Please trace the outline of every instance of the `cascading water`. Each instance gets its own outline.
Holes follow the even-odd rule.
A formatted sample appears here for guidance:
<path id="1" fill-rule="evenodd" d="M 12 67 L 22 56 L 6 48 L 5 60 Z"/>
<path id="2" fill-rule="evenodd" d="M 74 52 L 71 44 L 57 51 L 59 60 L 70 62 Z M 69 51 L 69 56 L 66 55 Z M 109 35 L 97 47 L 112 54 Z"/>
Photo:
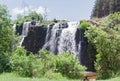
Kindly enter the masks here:
<path id="1" fill-rule="evenodd" d="M 22 46 L 22 44 L 24 40 L 25 37 L 27 36 L 28 32 L 31 22 L 24 22 L 23 26 L 22 33 L 19 46 Z"/>
<path id="2" fill-rule="evenodd" d="M 69 52 L 75 54 L 77 53 L 76 47 L 76 43 L 75 39 L 77 28 L 79 24 L 79 22 L 68 22 L 67 25 L 68 23 L 68 28 L 63 29 L 61 33 L 59 44 L 58 49 L 58 54 L 64 53 L 65 52 Z"/>
<path id="3" fill-rule="evenodd" d="M 76 47 L 76 43 L 75 39 L 77 28 L 79 24 L 79 22 L 68 22 L 65 24 L 61 24 L 57 23 L 52 27 L 48 26 L 48 29 L 46 38 L 46 42 L 44 46 L 43 45 L 43 49 L 46 49 L 50 51 L 55 54 L 60 54 L 65 52 L 69 52 L 75 54 L 77 53 Z"/>
<path id="4" fill-rule="evenodd" d="M 59 42 L 57 42 L 59 38 L 58 34 L 57 36 L 59 29 L 60 31 L 59 23 L 56 23 L 53 27 L 49 26 L 48 27 L 46 39 L 46 42 L 44 46 L 43 45 L 43 49 L 46 49 L 50 51 L 55 54 L 57 53 L 57 48 L 56 50 L 57 46 L 57 43 Z"/>
<path id="5" fill-rule="evenodd" d="M 14 29 L 12 30 L 16 30 L 16 24 L 14 24 L 12 28 Z"/>

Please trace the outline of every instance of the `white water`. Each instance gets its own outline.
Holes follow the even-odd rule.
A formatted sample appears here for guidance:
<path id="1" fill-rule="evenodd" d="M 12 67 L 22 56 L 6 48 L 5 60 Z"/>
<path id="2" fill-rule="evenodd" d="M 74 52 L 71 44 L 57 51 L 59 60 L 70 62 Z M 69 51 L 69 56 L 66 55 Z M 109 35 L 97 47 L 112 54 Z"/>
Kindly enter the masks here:
<path id="1" fill-rule="evenodd" d="M 79 27 L 79 22 L 68 22 L 68 28 L 62 30 L 62 32 L 60 38 L 58 49 L 58 54 L 61 54 L 65 52 L 69 52 L 75 54 L 76 54 L 76 45 L 75 38 L 76 34 L 75 36 L 77 29 L 78 25 Z"/>
<path id="2" fill-rule="evenodd" d="M 53 54 L 54 53 L 56 45 L 56 43 L 57 39 L 56 34 L 59 29 L 59 23 L 56 23 L 52 28 L 51 30 L 49 26 L 48 27 L 46 39 L 45 46 L 44 44 L 43 49 L 47 48 L 48 46 L 49 48 L 49 52 L 50 50 Z"/>
<path id="3" fill-rule="evenodd" d="M 22 32 L 22 36 L 21 34 L 19 46 L 22 46 L 22 44 L 24 40 L 25 37 L 27 36 L 31 22 L 24 22 Z"/>
<path id="4" fill-rule="evenodd" d="M 68 23 L 68 27 L 61 27 L 59 23 L 56 23 L 52 28 L 52 30 L 49 26 L 48 28 L 46 38 L 46 42 L 44 46 L 43 45 L 43 49 L 46 49 L 53 53 L 61 54 L 65 52 L 69 52 L 75 54 L 76 54 L 77 49 L 76 48 L 76 43 L 75 38 L 78 25 L 79 27 L 79 22 L 68 22 L 67 25 Z"/>
<path id="5" fill-rule="evenodd" d="M 40 20 L 38 22 L 37 20 L 35 26 L 40 26 L 41 23 Z"/>
<path id="6" fill-rule="evenodd" d="M 14 24 L 12 28 L 13 28 L 14 32 L 16 29 L 16 24 Z"/>

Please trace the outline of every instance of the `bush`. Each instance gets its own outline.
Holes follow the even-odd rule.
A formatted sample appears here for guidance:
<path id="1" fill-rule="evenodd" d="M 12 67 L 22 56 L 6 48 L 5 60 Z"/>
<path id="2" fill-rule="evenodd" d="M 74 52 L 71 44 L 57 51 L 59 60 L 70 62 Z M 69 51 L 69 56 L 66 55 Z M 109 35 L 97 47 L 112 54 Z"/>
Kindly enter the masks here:
<path id="1" fill-rule="evenodd" d="M 85 71 L 85 67 L 81 66 L 77 58 L 73 55 L 69 53 L 65 53 L 57 56 L 59 57 L 56 59 L 56 66 L 55 64 L 56 68 L 56 72 L 59 72 L 63 74 L 61 75 L 68 77 L 68 78 L 77 79 L 82 77 L 82 75 L 83 77 L 82 72 Z"/>
<path id="2" fill-rule="evenodd" d="M 21 76 L 30 77 L 43 77 L 44 75 L 49 69 L 48 68 L 50 67 L 46 67 L 50 65 L 49 63 L 51 62 L 47 61 L 45 60 L 47 59 L 43 59 L 47 57 L 42 56 L 42 58 L 38 58 L 40 57 L 33 55 L 31 52 L 31 54 L 27 56 L 27 51 L 23 48 L 19 47 L 21 48 L 17 48 L 14 53 L 11 57 L 11 61 L 10 62 L 13 73 L 14 72 Z"/>
<path id="3" fill-rule="evenodd" d="M 82 74 L 85 70 L 85 67 L 81 66 L 78 61 L 78 59 L 73 56 L 73 55 L 69 53 L 65 53 L 57 56 L 53 54 L 50 53 L 50 52 L 43 50 L 40 51 L 40 57 L 33 55 L 30 54 L 28 57 L 26 54 L 26 50 L 25 50 L 22 48 L 18 48 L 15 52 L 11 58 L 11 62 L 10 60 L 12 71 L 22 76 L 33 77 L 44 77 L 52 79 L 55 78 L 53 79 L 58 79 L 62 78 L 62 76 L 74 79 L 80 78 L 84 75 Z"/>
<path id="4" fill-rule="evenodd" d="M 107 28 L 111 28 L 118 31 L 119 30 L 120 32 L 120 12 L 115 12 L 117 13 L 111 14 L 109 15 L 107 21 Z"/>
<path id="5" fill-rule="evenodd" d="M 16 49 L 16 50 L 12 56 L 11 58 L 11 62 L 10 60 L 12 71 L 13 71 L 22 76 L 26 76 L 30 77 L 33 76 L 33 72 L 35 68 L 35 65 L 34 64 L 36 60 L 35 61 L 36 57 L 35 56 L 31 54 L 28 56 L 26 54 L 26 50 L 22 48 L 20 48 Z"/>
<path id="6" fill-rule="evenodd" d="M 88 39 L 89 43 L 95 44 L 94 45 L 97 51 L 95 66 L 98 74 L 98 77 L 104 79 L 113 77 L 118 76 L 119 76 L 120 71 L 119 66 L 120 68 L 120 48 L 119 50 L 120 46 L 120 37 L 119 33 L 120 31 L 115 29 L 114 28 L 114 27 L 116 24 L 114 25 L 112 25 L 112 22 L 111 23 L 111 25 L 109 22 L 108 22 L 111 17 L 107 17 L 109 18 L 105 21 L 106 23 L 106 21 L 109 23 L 104 24 L 102 27 L 102 25 L 98 27 L 94 26 L 90 26 L 86 32 L 85 33 L 85 34 Z M 114 14 L 115 18 L 110 19 L 112 20 L 111 21 L 115 19 L 117 18 L 116 15 L 117 14 Z M 119 29 L 119 26 L 117 25 L 118 27 Z M 113 14 L 112 16 L 113 17 Z M 110 26 L 112 27 L 109 27 Z"/>
<path id="7" fill-rule="evenodd" d="M 79 24 L 79 29 L 82 30 L 86 30 L 88 26 L 89 28 L 90 24 L 90 23 L 86 21 L 81 21 L 80 26 Z"/>
<path id="8" fill-rule="evenodd" d="M 43 61 L 45 65 L 44 64 L 44 69 L 50 70 L 51 68 L 53 71 L 54 72 L 61 73 L 63 76 L 74 79 L 81 78 L 83 76 L 82 72 L 84 72 L 86 68 L 83 66 L 81 66 L 77 58 L 75 58 L 75 56 L 69 53 L 66 53 L 58 55 L 57 56 L 50 53 L 51 52 L 45 51 L 42 50 L 40 54 L 41 54 L 41 58 L 45 61 Z"/>

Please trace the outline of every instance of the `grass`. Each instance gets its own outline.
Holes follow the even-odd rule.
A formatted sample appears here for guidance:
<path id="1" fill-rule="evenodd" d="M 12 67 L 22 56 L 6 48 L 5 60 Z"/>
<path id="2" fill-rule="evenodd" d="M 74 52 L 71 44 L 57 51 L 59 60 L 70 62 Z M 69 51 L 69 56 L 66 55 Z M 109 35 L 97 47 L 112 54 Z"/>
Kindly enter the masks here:
<path id="1" fill-rule="evenodd" d="M 0 74 L 0 81 L 82 81 L 80 80 L 69 80 L 65 78 L 61 79 L 56 79 L 58 80 L 54 79 L 50 79 L 52 80 L 45 78 L 31 78 L 21 77 L 16 75 L 12 73 L 2 73 L 4 74 Z M 112 79 L 106 80 L 96 80 L 99 81 L 120 81 L 120 77 L 117 77 Z"/>
<path id="2" fill-rule="evenodd" d="M 106 80 L 97 80 L 100 81 L 120 81 L 120 77 L 115 77 L 117 78 L 114 78 Z"/>
<path id="3" fill-rule="evenodd" d="M 57 79 L 57 80 L 56 79 L 52 79 L 42 78 L 30 78 L 17 76 L 15 74 L 11 73 L 2 73 L 4 74 L 0 74 L 0 81 L 80 81 L 81 80 L 69 80 L 65 78 L 61 79 Z"/>

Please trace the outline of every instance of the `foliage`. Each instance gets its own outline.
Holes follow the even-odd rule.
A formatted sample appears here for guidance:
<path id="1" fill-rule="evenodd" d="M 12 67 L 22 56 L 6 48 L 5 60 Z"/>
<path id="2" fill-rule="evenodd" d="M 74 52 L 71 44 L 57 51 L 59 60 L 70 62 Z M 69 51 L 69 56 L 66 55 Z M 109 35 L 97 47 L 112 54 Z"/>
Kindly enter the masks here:
<path id="1" fill-rule="evenodd" d="M 79 29 L 82 30 L 86 30 L 88 26 L 89 28 L 90 24 L 90 23 L 86 21 L 81 21 L 80 26 L 79 24 Z"/>
<path id="2" fill-rule="evenodd" d="M 120 10 L 120 6 L 119 8 L 120 4 L 119 0 L 96 0 L 95 5 L 93 9 L 92 16 L 91 14 L 92 19 L 94 17 L 102 18 L 101 17 L 107 16 L 112 13 L 119 12 Z"/>
<path id="3" fill-rule="evenodd" d="M 53 21 L 49 21 L 43 20 L 41 24 L 42 25 L 50 25 L 55 23 Z"/>
<path id="4" fill-rule="evenodd" d="M 107 21 L 107 28 L 111 28 L 117 31 L 120 31 L 120 12 L 116 12 L 118 13 L 110 14 Z"/>
<path id="5" fill-rule="evenodd" d="M 57 71 L 61 72 L 62 74 L 70 78 L 79 78 L 83 77 L 82 71 L 83 72 L 84 72 L 86 68 L 80 65 L 80 64 L 77 58 L 76 58 L 72 55 L 68 53 L 64 53 L 63 55 L 59 55 L 58 59 L 60 60 L 57 60 L 57 62 L 56 67 Z"/>
<path id="6" fill-rule="evenodd" d="M 63 77 L 61 73 L 54 72 L 51 70 L 50 70 L 46 72 L 44 76 L 46 78 L 50 79 L 54 79 L 59 80 L 57 79 L 62 79 Z"/>
<path id="7" fill-rule="evenodd" d="M 62 24 L 69 22 L 66 20 L 59 20 L 59 23 Z"/>
<path id="8" fill-rule="evenodd" d="M 39 19 L 41 23 L 43 19 L 43 18 L 41 14 L 39 14 L 36 12 L 31 12 L 29 15 L 24 17 L 25 21 L 32 21 L 33 18 L 35 22 L 36 21 L 39 21 Z"/>
<path id="9" fill-rule="evenodd" d="M 13 73 L 4 73 L 0 75 L 0 80 L 3 81 L 83 81 L 81 79 L 75 80 L 71 80 L 66 78 L 58 79 L 59 80 L 54 79 L 42 78 L 34 78 L 22 77 L 17 75 Z M 113 78 L 106 80 L 96 80 L 99 81 L 119 81 L 120 79 L 120 77 L 115 77 L 117 78 Z"/>
<path id="10" fill-rule="evenodd" d="M 24 22 L 24 17 L 22 15 L 18 15 L 17 17 L 17 21 L 16 19 L 15 22 L 13 23 L 16 23 L 19 27 L 23 27 L 22 26 Z"/>
<path id="11" fill-rule="evenodd" d="M 44 59 L 38 57 L 32 54 L 31 54 L 27 56 L 27 51 L 23 48 L 19 47 L 21 48 L 17 48 L 14 53 L 11 57 L 11 61 L 10 62 L 13 73 L 14 72 L 21 76 L 32 77 L 43 77 L 46 71 L 47 72 L 49 70 L 47 66 L 49 66 L 45 64 L 47 64 L 47 61 Z M 48 65 L 50 63 L 49 61 Z"/>
<path id="12" fill-rule="evenodd" d="M 32 12 L 27 15 L 29 16 L 25 16 L 23 17 L 22 15 L 18 15 L 16 20 L 13 22 L 15 23 L 19 26 L 17 27 L 22 27 L 23 23 L 28 21 L 32 21 L 33 18 L 35 20 L 33 21 L 38 21 L 42 22 L 43 20 L 43 18 L 41 14 L 37 14 L 36 12 Z"/>
<path id="13" fill-rule="evenodd" d="M 63 76 L 66 77 L 74 79 L 75 78 L 80 78 L 84 75 L 82 74 L 85 70 L 85 67 L 81 66 L 78 61 L 77 58 L 76 58 L 72 55 L 68 53 L 62 54 L 57 56 L 53 54 L 50 53 L 50 52 L 42 50 L 40 52 L 40 57 L 39 57 L 32 55 L 27 56 L 26 53 L 26 51 L 22 48 L 17 48 L 15 52 L 11 58 L 11 62 L 10 60 L 12 71 L 22 76 L 33 77 L 43 77 L 43 76 L 47 78 L 54 79 L 59 79 L 63 77 Z M 50 74 L 52 75 L 49 75 Z"/>
<path id="14" fill-rule="evenodd" d="M 56 55 L 51 54 L 47 51 L 43 51 L 42 49 L 41 53 L 40 53 L 45 63 L 43 64 L 45 64 L 44 67 L 45 65 L 44 70 L 46 67 L 48 71 L 49 70 L 52 68 L 53 72 L 61 73 L 63 76 L 74 79 L 75 78 L 81 78 L 83 76 L 82 73 L 83 72 L 85 71 L 85 67 L 81 66 L 77 58 L 75 58 L 72 54 L 68 53 L 65 53 L 60 55 L 54 56 Z"/>
<path id="15" fill-rule="evenodd" d="M 120 37 L 119 33 L 120 31 L 115 29 L 114 30 L 115 24 L 118 29 L 119 27 L 119 23 L 114 23 L 118 18 L 118 20 L 120 19 L 115 16 L 119 16 L 115 14 L 117 13 L 114 14 L 109 16 L 107 20 L 104 22 L 109 22 L 105 24 L 98 27 L 94 26 L 91 25 L 85 33 L 87 38 L 88 38 L 89 42 L 94 44 L 97 51 L 97 54 L 96 59 L 97 57 L 95 64 L 99 79 L 100 78 L 104 78 L 102 79 L 118 76 L 120 72 L 119 66 L 120 68 L 120 62 L 119 64 L 120 58 Z"/>
<path id="16" fill-rule="evenodd" d="M 7 7 L 3 5 L 0 5 L 0 72 L 7 71 L 5 70 L 10 70 L 9 65 L 9 56 L 11 55 L 12 49 L 12 45 L 13 33 L 12 28 L 10 24 L 11 20 L 10 22 L 10 17 L 8 13 Z"/>
<path id="17" fill-rule="evenodd" d="M 32 54 L 31 54 L 28 56 L 27 57 L 26 50 L 22 48 L 17 48 L 11 58 L 10 64 L 11 64 L 12 71 L 13 71 L 22 76 L 26 76 L 30 77 L 33 76 L 34 72 L 32 71 L 36 68 L 36 64 L 35 66 L 36 63 L 36 59 L 35 61 L 36 57 L 37 56 L 35 56 Z"/>
<path id="18" fill-rule="evenodd" d="M 83 81 L 81 80 L 71 80 L 66 78 L 58 79 L 59 80 L 54 79 L 44 78 L 45 77 L 41 78 L 36 78 L 22 77 L 17 75 L 13 73 L 4 73 L 0 75 L 0 81 Z M 112 81 L 119 81 L 117 80 L 109 80 Z M 50 74 L 49 73 L 49 75 L 50 75 Z M 118 77 L 118 79 L 119 79 L 119 78 Z"/>

